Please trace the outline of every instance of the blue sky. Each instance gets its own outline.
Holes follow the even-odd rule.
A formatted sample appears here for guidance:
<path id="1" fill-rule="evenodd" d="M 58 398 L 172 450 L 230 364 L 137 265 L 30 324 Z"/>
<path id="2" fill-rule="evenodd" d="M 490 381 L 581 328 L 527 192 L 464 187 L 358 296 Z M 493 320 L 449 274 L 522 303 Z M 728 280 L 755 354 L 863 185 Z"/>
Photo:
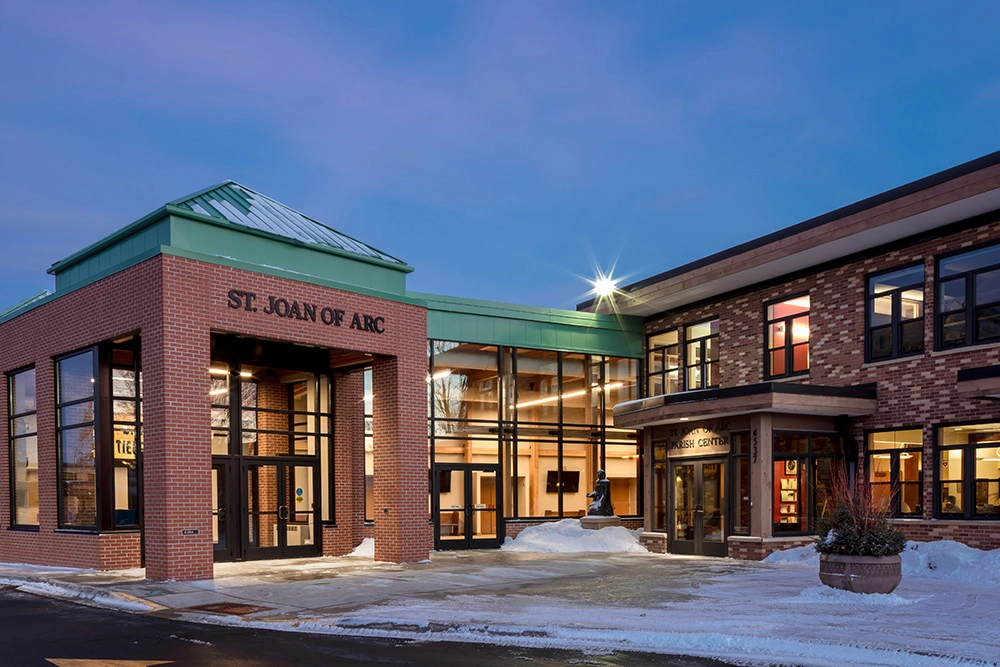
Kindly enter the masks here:
<path id="1" fill-rule="evenodd" d="M 410 290 L 568 309 L 588 297 L 586 281 L 599 267 L 631 282 L 1000 149 L 1000 52 L 995 45 L 1000 2 L 883 2 L 430 2 L 66 2 L 0 0 L 0 309 L 53 284 L 46 267 L 180 195 L 232 178 L 411 264 Z"/>

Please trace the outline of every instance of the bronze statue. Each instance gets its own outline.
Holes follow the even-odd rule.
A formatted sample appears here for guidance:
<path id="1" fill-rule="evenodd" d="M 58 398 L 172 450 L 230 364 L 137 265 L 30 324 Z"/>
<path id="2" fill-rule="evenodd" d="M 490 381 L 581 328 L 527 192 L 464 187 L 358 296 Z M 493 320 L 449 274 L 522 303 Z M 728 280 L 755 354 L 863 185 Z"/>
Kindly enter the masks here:
<path id="1" fill-rule="evenodd" d="M 587 498 L 594 498 L 594 500 L 589 506 L 587 513 L 588 516 L 615 516 L 611 502 L 610 491 L 610 481 L 606 479 L 606 475 L 604 470 L 598 470 L 598 478 L 593 492 L 587 494 Z"/>

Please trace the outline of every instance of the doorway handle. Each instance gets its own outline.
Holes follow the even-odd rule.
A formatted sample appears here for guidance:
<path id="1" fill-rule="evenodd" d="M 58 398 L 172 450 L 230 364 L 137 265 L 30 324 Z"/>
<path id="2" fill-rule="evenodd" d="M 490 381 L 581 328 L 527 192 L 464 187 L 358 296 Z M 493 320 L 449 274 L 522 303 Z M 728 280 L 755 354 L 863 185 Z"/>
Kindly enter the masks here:
<path id="1" fill-rule="evenodd" d="M 287 520 L 289 517 L 289 509 L 287 505 L 283 505 L 278 507 L 278 516 L 279 520 Z"/>
<path id="2" fill-rule="evenodd" d="M 224 507 L 220 507 L 216 512 L 217 517 L 221 519 L 225 517 L 226 513 L 226 509 Z"/>

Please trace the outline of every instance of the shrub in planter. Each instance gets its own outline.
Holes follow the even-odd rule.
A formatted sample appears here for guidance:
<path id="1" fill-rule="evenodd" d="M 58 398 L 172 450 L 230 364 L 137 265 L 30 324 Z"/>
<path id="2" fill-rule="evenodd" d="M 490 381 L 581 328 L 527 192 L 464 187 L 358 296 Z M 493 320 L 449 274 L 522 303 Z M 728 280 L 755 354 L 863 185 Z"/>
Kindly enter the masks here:
<path id="1" fill-rule="evenodd" d="M 819 521 L 820 534 L 814 546 L 820 554 L 820 580 L 828 586 L 861 593 L 889 593 L 901 582 L 901 560 L 899 554 L 905 549 L 906 539 L 903 533 L 888 521 L 889 503 L 876 501 L 867 482 L 861 479 L 853 486 L 848 483 L 846 473 L 838 470 L 833 481 L 832 510 Z"/>

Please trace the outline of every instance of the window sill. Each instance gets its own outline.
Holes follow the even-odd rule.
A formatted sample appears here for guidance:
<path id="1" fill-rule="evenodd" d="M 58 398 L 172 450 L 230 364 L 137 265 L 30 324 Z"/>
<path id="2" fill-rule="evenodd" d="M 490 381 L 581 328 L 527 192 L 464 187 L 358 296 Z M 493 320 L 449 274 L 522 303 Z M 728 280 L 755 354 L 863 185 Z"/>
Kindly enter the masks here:
<path id="1" fill-rule="evenodd" d="M 8 531 L 17 532 L 23 532 L 36 533 L 40 532 L 40 527 L 36 525 L 17 525 L 13 526 L 9 526 L 7 529 Z"/>
<path id="2" fill-rule="evenodd" d="M 946 356 L 974 350 L 987 350 L 1000 348 L 1000 342 L 991 342 L 989 343 L 975 343 L 938 350 L 934 350 L 930 356 L 933 357 Z"/>
<path id="3" fill-rule="evenodd" d="M 927 358 L 926 353 L 922 353 L 918 354 L 912 354 L 904 356 L 899 356 L 886 359 L 882 359 L 877 361 L 867 361 L 862 364 L 862 369 L 875 368 L 888 365 L 909 362 L 915 362 Z"/>
<path id="4" fill-rule="evenodd" d="M 790 375 L 785 375 L 767 378 L 766 377 L 765 382 L 791 382 L 799 380 L 807 380 L 811 377 L 809 371 L 808 371 Z"/>

